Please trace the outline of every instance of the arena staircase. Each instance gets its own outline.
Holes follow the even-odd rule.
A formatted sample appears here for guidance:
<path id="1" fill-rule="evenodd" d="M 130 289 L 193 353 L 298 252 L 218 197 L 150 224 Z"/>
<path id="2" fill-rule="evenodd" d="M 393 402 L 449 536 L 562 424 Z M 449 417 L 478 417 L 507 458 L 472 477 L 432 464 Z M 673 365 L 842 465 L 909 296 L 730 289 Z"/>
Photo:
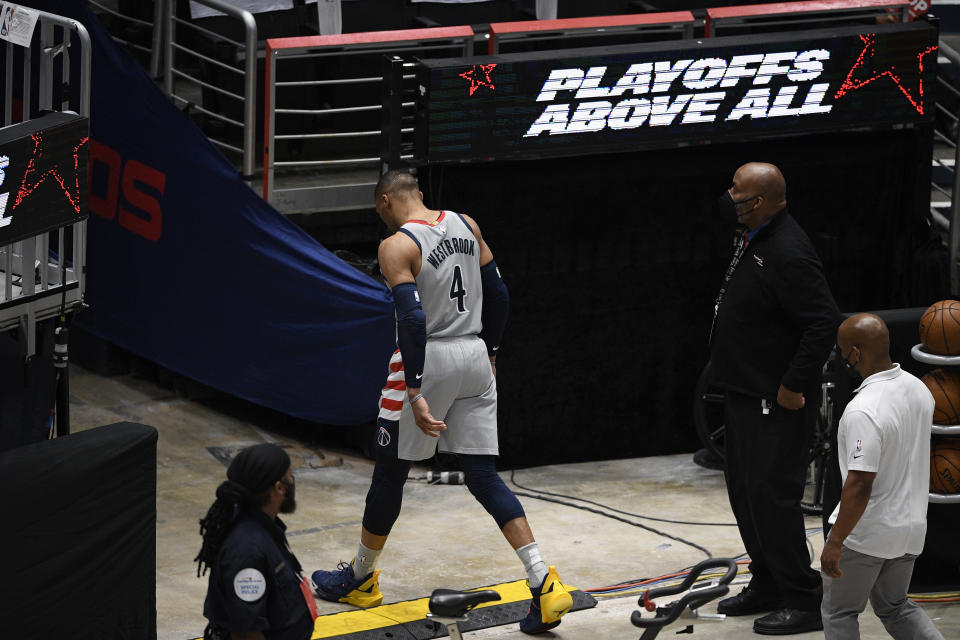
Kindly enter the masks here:
<path id="1" fill-rule="evenodd" d="M 950 220 L 954 218 L 953 205 L 960 180 L 956 169 L 960 136 L 960 123 L 955 116 L 960 110 L 960 0 L 944 0 L 935 6 L 935 13 L 941 20 L 940 53 L 938 57 L 938 84 L 936 92 L 936 113 L 931 180 L 930 221 L 932 226 L 939 234 L 944 247 L 950 244 Z"/>

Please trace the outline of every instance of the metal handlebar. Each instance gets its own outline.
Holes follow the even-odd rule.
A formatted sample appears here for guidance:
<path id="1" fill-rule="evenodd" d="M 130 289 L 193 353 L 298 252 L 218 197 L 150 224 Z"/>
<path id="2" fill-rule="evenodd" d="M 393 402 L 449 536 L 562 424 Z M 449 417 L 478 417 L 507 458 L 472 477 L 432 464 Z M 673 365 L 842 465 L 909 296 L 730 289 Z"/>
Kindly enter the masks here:
<path id="1" fill-rule="evenodd" d="M 643 618 L 640 611 L 634 611 L 631 615 L 631 621 L 635 626 L 643 628 L 659 628 L 671 623 L 677 619 L 686 607 L 694 609 L 728 593 L 730 583 L 737 574 L 737 565 L 735 560 L 727 558 L 716 558 L 706 560 L 696 565 L 679 585 L 648 590 L 637 602 L 649 611 L 657 611 L 657 616 L 650 618 Z M 656 607 L 652 601 L 654 598 L 676 594 L 688 590 L 705 571 L 715 568 L 726 568 L 726 573 L 720 578 L 704 587 L 691 590 L 679 600 L 664 607 Z"/>

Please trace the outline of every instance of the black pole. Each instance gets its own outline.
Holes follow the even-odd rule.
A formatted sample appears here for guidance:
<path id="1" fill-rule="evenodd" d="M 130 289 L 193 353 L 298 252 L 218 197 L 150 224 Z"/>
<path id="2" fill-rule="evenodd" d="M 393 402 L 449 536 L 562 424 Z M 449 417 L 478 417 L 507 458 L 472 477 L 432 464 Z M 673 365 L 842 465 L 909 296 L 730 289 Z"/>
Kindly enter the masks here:
<path id="1" fill-rule="evenodd" d="M 384 56 L 383 73 L 381 121 L 380 153 L 381 159 L 381 175 L 391 169 L 398 169 L 401 165 L 401 145 L 403 74 L 403 68 L 404 60 L 397 56 Z"/>
<path id="2" fill-rule="evenodd" d="M 68 327 L 62 322 L 55 330 L 54 365 L 57 371 L 57 380 L 55 413 L 57 437 L 68 435 L 70 431 L 69 410 L 69 375 L 67 342 L 68 344 Z"/>

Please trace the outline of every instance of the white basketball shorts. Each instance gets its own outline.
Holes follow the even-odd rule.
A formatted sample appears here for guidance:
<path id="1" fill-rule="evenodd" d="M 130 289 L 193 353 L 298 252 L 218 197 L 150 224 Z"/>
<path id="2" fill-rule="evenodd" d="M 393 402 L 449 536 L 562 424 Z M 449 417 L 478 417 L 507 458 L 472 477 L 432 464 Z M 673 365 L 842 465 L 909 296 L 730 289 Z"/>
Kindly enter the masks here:
<path id="1" fill-rule="evenodd" d="M 434 417 L 445 422 L 447 429 L 436 438 L 424 434 L 415 423 L 407 392 L 401 355 L 398 349 L 390 359 L 388 379 L 381 395 L 376 442 L 377 452 L 412 461 L 428 459 L 437 451 L 479 455 L 498 455 L 497 422 L 497 390 L 485 343 L 476 335 L 445 338 L 430 338 L 427 342 L 421 391 Z"/>

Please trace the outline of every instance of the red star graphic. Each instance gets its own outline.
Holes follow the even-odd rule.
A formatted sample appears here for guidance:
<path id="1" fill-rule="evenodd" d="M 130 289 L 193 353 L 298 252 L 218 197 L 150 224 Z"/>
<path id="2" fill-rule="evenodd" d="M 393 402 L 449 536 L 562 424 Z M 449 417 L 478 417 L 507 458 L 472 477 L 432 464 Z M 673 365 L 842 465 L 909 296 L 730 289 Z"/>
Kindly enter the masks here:
<path id="1" fill-rule="evenodd" d="M 484 86 L 492 90 L 496 89 L 491 77 L 491 73 L 498 64 L 487 64 L 485 65 L 475 65 L 469 70 L 459 74 L 459 77 L 466 79 L 470 82 L 469 94 L 471 97 L 480 86 Z"/>
<path id="2" fill-rule="evenodd" d="M 888 65 L 884 67 L 877 66 L 870 69 L 877 49 L 877 34 L 863 34 L 859 36 L 864 43 L 864 47 L 843 83 L 835 94 L 834 99 L 838 99 L 851 92 L 862 88 L 880 78 L 887 77 L 896 85 L 919 114 L 924 115 L 924 92 L 923 79 L 924 57 L 938 49 L 936 45 L 929 46 L 915 55 L 917 59 L 918 79 L 916 87 L 906 88 L 902 75 L 898 74 L 895 65 Z"/>
<path id="3" fill-rule="evenodd" d="M 33 173 L 38 172 L 37 165 L 43 154 L 43 131 L 32 135 L 34 146 L 33 154 L 29 161 L 11 211 L 13 211 L 48 178 L 55 180 L 75 211 L 80 214 L 79 171 L 79 149 L 88 142 L 88 137 L 83 137 L 73 150 L 73 161 L 72 174 L 68 183 L 59 165 L 55 164 L 33 179 L 32 183 L 28 181 Z"/>

